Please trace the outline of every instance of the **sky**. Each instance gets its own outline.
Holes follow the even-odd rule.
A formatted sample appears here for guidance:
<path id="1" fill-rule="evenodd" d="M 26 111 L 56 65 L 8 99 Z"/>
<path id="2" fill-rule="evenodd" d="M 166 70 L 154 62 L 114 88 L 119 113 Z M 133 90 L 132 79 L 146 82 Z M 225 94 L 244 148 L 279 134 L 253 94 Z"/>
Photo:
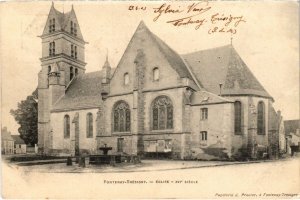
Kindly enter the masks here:
<path id="1" fill-rule="evenodd" d="M 199 15 L 198 10 L 187 12 L 193 2 L 174 2 L 165 4 L 170 4 L 172 10 L 179 10 L 179 13 L 163 13 L 155 22 L 154 20 L 159 14 L 154 12 L 164 3 L 160 2 L 128 2 L 72 1 L 74 2 L 58 1 L 53 4 L 61 12 L 69 12 L 73 3 L 84 39 L 88 42 L 85 53 L 86 72 L 100 70 L 104 63 L 107 51 L 111 66 L 115 67 L 118 63 L 138 24 L 143 20 L 150 30 L 164 41 L 179 54 L 183 54 L 230 44 L 232 39 L 232 44 L 252 72 L 275 100 L 274 105 L 275 109 L 281 111 L 285 120 L 294 119 L 299 119 L 299 7 L 296 1 L 273 1 L 215 2 L 203 2 L 192 8 L 211 8 Z M 17 134 L 18 125 L 8 111 L 17 108 L 17 104 L 33 92 L 37 86 L 38 77 L 37 75 L 41 68 L 40 62 L 41 52 L 41 40 L 38 36 L 42 34 L 51 5 L 49 1 L 30 1 L 25 2 L 0 2 L 0 55 L 1 77 L 1 127 L 6 126 L 13 134 Z M 196 24 L 192 24 L 177 26 L 166 22 L 198 14 L 191 19 L 206 20 L 196 31 Z M 226 26 L 224 21 L 211 22 L 213 16 L 232 16 L 244 20 L 235 27 L 233 22 Z M 214 32 L 210 35 L 208 31 L 215 27 L 236 30 L 236 34 Z M 135 10 L 128 10 L 132 4 Z"/>

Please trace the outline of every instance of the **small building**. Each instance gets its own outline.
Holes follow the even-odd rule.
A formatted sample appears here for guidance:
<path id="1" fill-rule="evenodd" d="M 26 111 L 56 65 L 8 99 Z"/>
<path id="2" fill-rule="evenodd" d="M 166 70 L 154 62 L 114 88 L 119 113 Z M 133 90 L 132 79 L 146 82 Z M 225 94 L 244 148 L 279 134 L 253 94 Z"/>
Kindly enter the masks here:
<path id="1" fill-rule="evenodd" d="M 17 154 L 25 154 L 26 152 L 27 147 L 24 141 L 20 136 L 21 135 L 12 135 L 12 137 L 14 141 L 14 153 Z"/>
<path id="2" fill-rule="evenodd" d="M 284 120 L 284 125 L 286 137 L 286 152 L 290 154 L 291 153 L 291 149 L 290 146 L 298 146 L 299 148 L 300 138 L 300 120 L 286 120 L 285 122 Z"/>
<path id="3" fill-rule="evenodd" d="M 7 129 L 7 127 L 3 127 L 1 130 L 1 154 L 13 154 L 14 152 L 14 141 L 12 137 L 11 138 L 11 134 Z"/>

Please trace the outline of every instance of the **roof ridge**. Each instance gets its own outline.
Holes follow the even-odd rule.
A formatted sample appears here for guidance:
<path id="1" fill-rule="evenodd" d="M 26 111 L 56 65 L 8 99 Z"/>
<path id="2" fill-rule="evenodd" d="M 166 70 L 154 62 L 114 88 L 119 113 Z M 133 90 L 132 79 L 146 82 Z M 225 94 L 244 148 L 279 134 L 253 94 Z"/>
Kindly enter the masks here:
<path id="1" fill-rule="evenodd" d="M 204 90 L 202 91 L 196 91 L 199 92 L 204 92 L 216 97 L 225 101 L 229 102 L 233 102 L 233 101 L 224 97 L 218 95 L 211 92 L 209 92 Z"/>
<path id="2" fill-rule="evenodd" d="M 272 98 L 273 102 L 274 100 L 271 96 L 263 86 L 257 79 L 255 75 L 254 77 L 254 75 L 250 69 L 243 60 L 235 49 L 236 48 L 232 48 L 232 50 L 231 50 L 234 54 L 234 55 L 237 59 L 239 63 L 241 63 L 252 77 L 253 78 L 254 78 L 256 82 L 262 89 L 264 91 L 268 94 L 266 95 L 268 95 Z"/>
<path id="3" fill-rule="evenodd" d="M 193 54 L 202 52 L 211 51 L 218 49 L 221 49 L 227 47 L 234 49 L 235 49 L 231 44 L 227 44 L 229 45 L 226 45 L 215 47 L 212 48 L 199 50 L 188 53 L 180 54 L 183 56 L 185 56 Z"/>

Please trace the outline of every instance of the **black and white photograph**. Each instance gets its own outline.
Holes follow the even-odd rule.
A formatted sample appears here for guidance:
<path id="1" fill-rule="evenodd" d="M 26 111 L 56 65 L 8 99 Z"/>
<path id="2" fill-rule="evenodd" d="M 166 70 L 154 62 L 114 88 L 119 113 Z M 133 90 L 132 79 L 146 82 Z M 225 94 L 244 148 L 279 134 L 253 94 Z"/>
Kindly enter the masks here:
<path id="1" fill-rule="evenodd" d="M 3 199 L 188 199 L 295 199 L 300 198 L 300 165 L 299 52 L 299 1 L 0 1 L 0 46 L 1 92 L 1 195 Z"/>

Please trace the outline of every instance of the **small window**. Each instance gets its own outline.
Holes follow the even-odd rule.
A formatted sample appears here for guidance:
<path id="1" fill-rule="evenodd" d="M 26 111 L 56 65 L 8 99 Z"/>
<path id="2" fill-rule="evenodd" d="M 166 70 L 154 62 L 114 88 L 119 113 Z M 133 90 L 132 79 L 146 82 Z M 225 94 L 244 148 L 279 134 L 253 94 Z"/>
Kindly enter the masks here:
<path id="1" fill-rule="evenodd" d="M 72 80 L 74 76 L 73 67 L 70 67 L 70 80 Z"/>
<path id="2" fill-rule="evenodd" d="M 200 140 L 203 141 L 207 141 L 207 131 L 201 131 L 200 134 Z"/>
<path id="3" fill-rule="evenodd" d="M 52 56 L 52 42 L 50 42 L 49 45 L 49 56 Z"/>
<path id="4" fill-rule="evenodd" d="M 77 46 L 74 46 L 75 57 L 74 55 L 75 59 L 77 59 Z"/>
<path id="5" fill-rule="evenodd" d="M 55 42 L 50 42 L 49 45 L 49 56 L 51 56 L 55 55 Z"/>
<path id="6" fill-rule="evenodd" d="M 128 85 L 129 83 L 129 75 L 130 74 L 126 73 L 124 75 L 124 85 Z"/>
<path id="7" fill-rule="evenodd" d="M 201 120 L 205 120 L 208 119 L 208 108 L 201 108 Z"/>
<path id="8" fill-rule="evenodd" d="M 52 31 L 52 19 L 50 19 L 49 24 L 49 28 L 48 26 L 49 30 L 49 33 L 53 32 Z"/>
<path id="9" fill-rule="evenodd" d="M 53 19 L 52 22 L 52 32 L 55 32 L 55 19 Z"/>
<path id="10" fill-rule="evenodd" d="M 77 36 L 77 26 L 75 22 L 74 25 L 74 36 Z"/>
<path id="11" fill-rule="evenodd" d="M 51 19 L 50 18 L 49 24 L 49 28 L 48 26 L 49 30 L 49 33 L 55 32 L 55 18 Z"/>
<path id="12" fill-rule="evenodd" d="M 154 81 L 158 81 L 159 79 L 159 69 L 158 68 L 154 68 L 153 71 L 153 79 Z"/>
<path id="13" fill-rule="evenodd" d="M 70 119 L 69 115 L 65 115 L 64 118 L 64 138 L 70 138 Z"/>
<path id="14" fill-rule="evenodd" d="M 74 33 L 73 22 L 72 20 L 70 23 L 71 27 L 70 25 L 70 33 L 73 34 Z"/>
<path id="15" fill-rule="evenodd" d="M 88 113 L 86 117 L 86 130 L 87 138 L 92 138 L 93 136 L 93 117 L 92 113 Z"/>
<path id="16" fill-rule="evenodd" d="M 75 68 L 75 76 L 79 75 L 78 74 L 78 70 L 79 69 Z"/>
<path id="17" fill-rule="evenodd" d="M 242 133 L 242 106 L 241 102 L 237 101 L 234 104 L 234 131 L 236 135 L 241 135 Z"/>
<path id="18" fill-rule="evenodd" d="M 51 71 L 51 66 L 48 66 L 48 75 Z"/>
<path id="19" fill-rule="evenodd" d="M 75 45 L 71 44 L 71 57 L 74 57 L 74 46 Z"/>
<path id="20" fill-rule="evenodd" d="M 52 42 L 52 55 L 55 55 L 55 42 Z"/>
<path id="21" fill-rule="evenodd" d="M 263 102 L 259 102 L 257 108 L 257 134 L 262 135 L 264 135 L 266 130 L 265 129 L 265 106 Z"/>

